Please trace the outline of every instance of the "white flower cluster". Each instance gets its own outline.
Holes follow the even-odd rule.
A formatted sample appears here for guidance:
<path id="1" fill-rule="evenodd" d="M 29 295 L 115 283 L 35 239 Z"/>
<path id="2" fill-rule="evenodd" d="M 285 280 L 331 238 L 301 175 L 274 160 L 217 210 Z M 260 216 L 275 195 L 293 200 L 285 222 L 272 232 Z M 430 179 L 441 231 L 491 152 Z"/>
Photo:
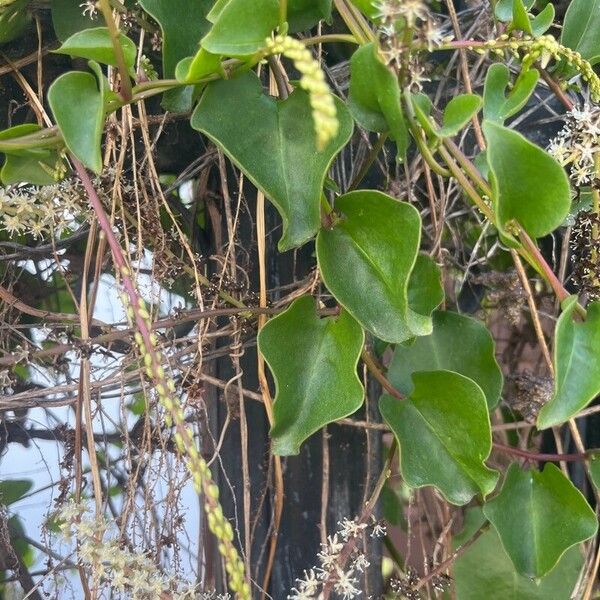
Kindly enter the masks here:
<path id="1" fill-rule="evenodd" d="M 231 595 L 211 592 L 200 592 L 195 585 L 164 575 L 147 555 L 133 551 L 122 545 L 117 538 L 104 539 L 109 528 L 108 522 L 104 519 L 97 519 L 85 516 L 86 506 L 70 502 L 60 512 L 60 531 L 67 540 L 74 538 L 78 541 L 79 562 L 90 571 L 95 581 L 109 587 L 112 591 L 125 595 L 132 600 L 155 600 L 165 594 L 173 600 L 231 600 Z"/>
<path id="2" fill-rule="evenodd" d="M 579 187 L 591 183 L 598 175 L 595 163 L 595 154 L 600 151 L 600 109 L 587 104 L 581 109 L 574 108 L 568 115 L 565 125 L 558 135 L 550 144 L 548 151 L 562 166 L 569 166 L 570 177 L 575 186 Z"/>
<path id="3" fill-rule="evenodd" d="M 82 214 L 87 214 L 80 186 L 72 180 L 65 180 L 60 183 L 48 186 L 21 186 L 6 188 L 0 188 L 0 229 L 6 231 L 10 236 L 28 234 L 37 239 L 52 234 L 56 239 L 66 229 L 71 226 L 77 217 Z"/>
<path id="4" fill-rule="evenodd" d="M 426 21 L 429 17 L 429 11 L 426 3 L 422 0 L 380 0 L 372 3 L 376 11 L 376 18 L 381 19 L 385 26 L 394 23 L 400 18 L 404 18 L 409 27 L 413 27 L 420 21 Z"/>
<path id="5" fill-rule="evenodd" d="M 287 600 L 318 600 L 323 597 L 322 592 L 325 582 L 333 580 L 333 591 L 344 600 L 350 600 L 358 597 L 362 591 L 357 587 L 359 583 L 359 573 L 363 573 L 370 565 L 365 553 L 357 549 L 353 552 L 347 565 L 343 568 L 340 563 L 340 557 L 347 543 L 354 539 L 360 538 L 370 526 L 358 520 L 345 518 L 338 525 L 338 531 L 332 536 L 328 536 L 327 543 L 321 545 L 321 551 L 317 554 L 320 565 L 304 572 L 304 579 L 296 579 L 297 587 L 292 588 L 291 593 L 287 596 Z M 386 534 L 385 526 L 375 520 L 371 526 L 371 537 L 380 537 Z"/>

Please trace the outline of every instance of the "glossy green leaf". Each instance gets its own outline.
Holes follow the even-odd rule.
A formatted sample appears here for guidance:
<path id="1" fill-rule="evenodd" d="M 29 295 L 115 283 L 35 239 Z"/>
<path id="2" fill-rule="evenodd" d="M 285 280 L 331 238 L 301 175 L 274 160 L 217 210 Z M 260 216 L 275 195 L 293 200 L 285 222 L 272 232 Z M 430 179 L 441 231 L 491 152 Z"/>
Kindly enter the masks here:
<path id="1" fill-rule="evenodd" d="M 380 412 L 398 440 L 400 448 L 400 466 L 403 478 L 412 487 L 421 487 L 431 485 L 437 488 L 451 504 L 465 505 L 477 494 L 488 495 L 494 488 L 499 475 L 483 463 L 490 454 L 492 445 L 490 421 L 485 397 L 480 387 L 468 378 L 450 371 L 426 371 L 413 373 L 413 390 L 409 399 L 403 401 L 385 394 L 380 400 Z"/>
<path id="2" fill-rule="evenodd" d="M 325 176 L 334 157 L 350 138 L 353 126 L 351 117 L 343 103 L 336 99 L 337 116 L 340 123 L 339 133 L 322 152 L 315 151 L 316 140 L 313 128 L 306 125 L 312 123 L 312 112 L 307 94 L 301 89 L 295 90 L 286 100 L 278 101 L 264 94 L 259 80 L 253 72 L 231 80 L 214 82 L 208 85 L 192 117 L 191 125 L 217 143 L 229 157 L 268 198 L 276 206 L 283 220 L 283 232 L 279 245 L 280 252 L 302 245 L 315 235 L 320 225 L 320 199 Z"/>
<path id="3" fill-rule="evenodd" d="M 338 198 L 335 207 L 342 216 L 332 229 L 322 229 L 317 236 L 317 257 L 323 281 L 334 296 L 363 326 L 377 337 L 388 342 L 401 342 L 418 335 L 428 335 L 432 331 L 431 309 L 424 315 L 410 305 L 408 294 L 409 280 L 417 259 L 420 239 L 421 223 L 418 211 L 410 204 L 398 201 L 383 193 L 371 190 L 352 192 Z M 431 290 L 436 298 L 439 294 L 439 282 L 437 288 Z M 428 281 L 430 277 L 426 276 L 421 280 Z M 416 298 L 423 298 L 422 291 Z"/>
<path id="4" fill-rule="evenodd" d="M 493 190 L 493 201 L 499 227 L 503 229 L 512 221 L 517 221 L 533 239 L 549 234 L 561 225 L 570 210 L 571 196 L 568 178 L 564 170 L 557 161 L 542 149 L 529 141 L 519 133 L 489 121 L 484 121 L 483 128 L 488 145 L 487 158 Z"/>
<path id="5" fill-rule="evenodd" d="M 53 26 L 57 37 L 62 43 L 74 34 L 85 29 L 98 27 L 106 24 L 99 10 L 95 15 L 83 14 L 82 0 L 52 0 L 51 4 L 52 20 Z"/>
<path id="6" fill-rule="evenodd" d="M 519 573 L 530 578 L 542 577 L 550 571 L 569 548 L 593 536 L 597 530 L 596 516 L 579 490 L 562 473 L 555 465 L 547 463 L 541 472 L 534 469 L 524 471 L 514 463 L 509 468 L 501 492 L 484 505 L 484 514 L 497 531 L 503 546 Z"/>
<path id="7" fill-rule="evenodd" d="M 207 52 L 204 48 L 200 48 L 195 56 L 182 59 L 177 65 L 175 75 L 178 80 L 187 83 L 195 83 L 211 74 L 221 71 L 221 57 Z"/>
<path id="8" fill-rule="evenodd" d="M 433 331 L 430 335 L 417 338 L 411 345 L 397 345 L 387 373 L 389 379 L 396 389 L 408 396 L 413 391 L 412 374 L 419 371 L 440 370 L 454 371 L 470 378 L 480 386 L 486 397 L 488 408 L 494 408 L 499 400 L 503 384 L 503 376 L 495 357 L 495 347 L 493 338 L 487 328 L 479 321 L 454 312 L 436 311 L 433 315 Z"/>
<path id="9" fill-rule="evenodd" d="M 60 54 L 64 54 L 94 60 L 102 64 L 115 65 L 117 64 L 116 56 L 113 47 L 108 28 L 104 27 L 91 28 L 74 34 L 70 37 L 54 52 Z M 137 51 L 134 42 L 125 35 L 120 34 L 119 38 L 123 53 L 126 65 L 130 75 L 134 76 L 134 67 Z"/>
<path id="10" fill-rule="evenodd" d="M 29 183 L 35 185 L 53 185 L 59 178 L 57 172 L 57 167 L 62 163 L 57 152 L 49 152 L 44 156 L 26 156 L 6 155 L 5 161 L 0 172 L 0 179 L 4 185 L 14 185 L 24 183 Z"/>
<path id="11" fill-rule="evenodd" d="M 285 312 L 273 318 L 263 327 L 258 336 L 258 346 L 274 376 L 277 389 L 273 407 L 274 422 L 271 431 L 273 442 L 273 453 L 281 455 L 298 454 L 302 443 L 324 425 L 352 414 L 362 406 L 364 391 L 357 374 L 357 365 L 364 341 L 364 333 L 356 321 L 345 310 L 337 317 L 319 318 L 315 310 L 315 300 L 309 296 L 303 296 L 295 301 Z"/>
<path id="12" fill-rule="evenodd" d="M 576 585 L 584 560 L 580 547 L 574 546 L 563 555 L 554 569 L 544 577 L 536 581 L 519 574 L 505 551 L 495 530 L 490 528 L 462 553 L 453 564 L 452 575 L 456 600 L 569 600 Z M 481 509 L 473 508 L 466 511 L 464 530 L 454 537 L 454 542 L 457 548 L 466 543 L 485 521 Z"/>
<path id="13" fill-rule="evenodd" d="M 600 302 L 592 302 L 587 308 L 587 316 L 584 322 L 577 322 L 573 319 L 578 297 L 571 297 L 563 304 L 563 311 L 556 325 L 554 343 L 555 389 L 553 397 L 540 411 L 537 423 L 538 429 L 545 429 L 565 422 L 590 403 L 600 392 Z"/>
<path id="14" fill-rule="evenodd" d="M 352 56 L 348 106 L 352 115 L 358 124 L 369 131 L 390 132 L 391 137 L 396 141 L 399 159 L 404 159 L 409 142 L 409 136 L 402 112 L 399 87 L 397 78 L 378 58 L 376 45 L 372 43 L 360 47 Z"/>
<path id="15" fill-rule="evenodd" d="M 6 480 L 0 481 L 0 504 L 7 506 L 17 501 L 27 494 L 33 488 L 33 481 L 28 479 L 18 479 L 14 480 Z"/>
<path id="16" fill-rule="evenodd" d="M 363 14 L 372 19 L 375 19 L 378 15 L 378 10 L 374 4 L 372 0 L 351 0 L 352 4 L 354 4 Z"/>
<path id="17" fill-rule="evenodd" d="M 202 47 L 214 54 L 220 54 L 228 56 L 245 56 L 250 55 L 265 46 L 265 40 L 278 25 L 279 13 L 279 5 L 278 0 L 255 0 L 251 2 L 244 0 L 230 0 L 220 11 L 211 29 L 202 40 Z"/>
<path id="18" fill-rule="evenodd" d="M 545 7 L 531 22 L 531 25 L 533 36 L 537 38 L 544 34 L 552 25 L 555 17 L 555 10 L 553 4 L 549 3 Z"/>
<path id="19" fill-rule="evenodd" d="M 55 80 L 48 90 L 48 101 L 59 129 L 69 150 L 86 166 L 95 172 L 99 174 L 102 168 L 101 141 L 104 120 L 103 91 L 98 89 L 98 84 L 96 78 L 88 72 L 66 72 Z"/>
<path id="20" fill-rule="evenodd" d="M 598 33 L 600 30 L 600 0 L 572 0 L 569 5 L 564 19 L 561 43 L 566 46 L 580 53 L 584 58 L 593 62 L 600 60 L 600 37 Z"/>
<path id="21" fill-rule="evenodd" d="M 288 0 L 287 11 L 288 11 L 287 18 L 290 32 L 294 32 L 303 31 L 311 28 L 322 20 L 330 21 L 331 17 L 332 0 Z"/>
<path id="22" fill-rule="evenodd" d="M 440 305 L 444 299 L 444 292 L 441 281 L 441 273 L 440 269 L 433 259 L 426 254 L 420 253 L 417 257 L 412 271 L 410 275 L 407 292 L 408 304 L 412 311 L 422 315 L 431 315 L 432 311 Z"/>
<path id="23" fill-rule="evenodd" d="M 501 123 L 522 109 L 525 105 L 536 87 L 539 77 L 539 72 L 535 69 L 530 69 L 526 72 L 520 74 L 507 96 L 506 91 L 509 86 L 510 72 L 507 66 L 501 63 L 496 63 L 490 66 L 486 75 L 484 90 L 484 102 L 483 109 L 485 120 Z"/>
<path id="24" fill-rule="evenodd" d="M 495 13 L 498 19 L 505 22 L 511 21 L 513 18 L 514 0 L 498 0 L 495 5 Z M 521 3 L 524 7 L 527 10 L 531 9 L 535 2 L 535 0 L 521 0 Z"/>
<path id="25" fill-rule="evenodd" d="M 511 29 L 518 29 L 528 34 L 532 34 L 532 30 L 530 21 L 527 10 L 524 4 L 523 0 L 513 0 L 513 11 Z"/>
<path id="26" fill-rule="evenodd" d="M 201 38 L 210 29 L 210 23 L 205 16 L 213 5 L 213 0 L 177 0 L 177 6 L 175 10 L 172 0 L 139 0 L 140 5 L 147 12 L 159 23 L 162 33 L 162 56 L 163 78 L 175 78 L 176 66 L 180 60 L 196 54 Z M 165 109 L 176 112 L 185 112 L 192 109 L 193 87 L 182 87 L 184 88 L 170 90 L 164 94 L 162 105 Z"/>
<path id="27" fill-rule="evenodd" d="M 25 529 L 20 518 L 15 515 L 8 520 L 8 531 L 14 551 L 26 567 L 31 567 L 34 562 L 34 555 L 31 546 L 27 543 L 26 538 L 27 537 Z"/>
<path id="28" fill-rule="evenodd" d="M 442 127 L 438 130 L 437 134 L 443 137 L 448 137 L 456 135 L 471 119 L 480 109 L 483 102 L 481 97 L 475 94 L 462 94 L 451 99 L 447 106 L 444 108 Z"/>
<path id="29" fill-rule="evenodd" d="M 57 182 L 54 173 L 57 167 L 63 163 L 57 149 L 53 148 L 21 149 L 12 149 L 8 147 L 3 147 L 6 153 L 4 163 L 0 172 L 0 178 L 4 185 L 27 183 L 38 185 L 49 185 Z M 36 124 L 21 124 L 0 132 L 0 141 L 13 139 L 40 131 L 41 127 Z"/>
<path id="30" fill-rule="evenodd" d="M 0 44 L 4 44 L 14 40 L 21 36 L 27 29 L 31 21 L 31 14 L 29 8 L 29 0 L 17 0 L 7 6 L 2 6 L 0 10 Z"/>

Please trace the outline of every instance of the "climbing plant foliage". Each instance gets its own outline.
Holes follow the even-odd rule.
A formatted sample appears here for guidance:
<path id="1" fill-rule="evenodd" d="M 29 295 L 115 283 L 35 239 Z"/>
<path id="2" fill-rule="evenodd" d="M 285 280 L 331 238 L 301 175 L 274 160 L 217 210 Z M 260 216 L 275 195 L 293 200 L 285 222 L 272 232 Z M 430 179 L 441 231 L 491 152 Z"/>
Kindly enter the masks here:
<path id="1" fill-rule="evenodd" d="M 24 122 L 0 132 L 3 185 L 47 185 L 77 173 L 103 174 L 103 147 L 110 142 L 107 119 L 156 96 L 208 144 L 212 144 L 278 212 L 279 252 L 314 253 L 316 271 L 301 295 L 286 306 L 260 307 L 270 317 L 258 332 L 258 351 L 265 358 L 272 387 L 271 452 L 280 457 L 300 454 L 307 439 L 326 426 L 352 416 L 362 420 L 378 406 L 377 424 L 391 433 L 390 457 L 381 474 L 385 481 L 399 456 L 398 475 L 410 490 L 433 490 L 452 506 L 476 505 L 458 544 L 475 544 L 455 562 L 456 598 L 482 598 L 509 577 L 512 588 L 502 598 L 549 598 L 568 597 L 586 551 L 588 564 L 594 564 L 594 546 L 583 544 L 597 533 L 593 493 L 586 498 L 577 488 L 587 469 L 596 484 L 599 478 L 594 448 L 576 447 L 565 459 L 584 466 L 578 481 L 570 481 L 560 456 L 540 453 L 542 431 L 553 427 L 558 438 L 591 407 L 600 392 L 600 308 L 597 295 L 566 287 L 552 254 L 578 194 L 589 196 L 590 226 L 582 243 L 591 248 L 585 280 L 598 291 L 600 248 L 600 180 L 598 99 L 600 82 L 592 66 L 600 59 L 600 3 L 596 0 L 570 1 L 558 43 L 552 2 L 495 1 L 495 37 L 485 40 L 454 40 L 450 30 L 424 37 L 425 27 L 434 27 L 427 2 L 414 0 L 308 2 L 300 0 L 140 0 L 140 14 L 162 37 L 157 71 L 150 69 L 118 16 L 121 4 L 101 1 L 93 19 L 81 18 L 81 4 L 58 0 L 52 4 L 52 19 L 60 44 L 54 55 L 76 59 L 78 65 L 53 81 L 43 98 L 51 126 Z M 553 359 L 545 366 L 553 388 L 523 436 L 507 433 L 519 418 L 502 403 L 511 375 L 505 381 L 497 359 L 499 329 L 486 322 L 485 309 L 470 316 L 445 278 L 454 267 L 439 250 L 445 240 L 444 223 L 435 223 L 436 240 L 423 234 L 436 208 L 415 202 L 417 183 L 408 179 L 410 166 L 417 165 L 429 200 L 436 182 L 452 179 L 461 191 L 462 210 L 472 210 L 475 235 L 501 251 L 500 264 L 513 263 L 522 278 L 534 344 L 550 344 Z M 197 486 L 206 498 L 207 518 L 228 568 L 230 589 L 241 599 L 251 598 L 250 584 L 209 470 L 188 434 L 179 403 L 160 368 L 144 305 L 137 305 L 135 280 L 118 254 L 131 240 L 115 233 L 99 205 L 92 206 L 110 246 L 117 273 L 127 293 L 138 350 Z M 541 92 L 571 105 L 573 117 L 595 141 L 580 158 L 566 136 L 552 152 L 517 124 Z M 462 60 L 467 53 L 485 54 L 485 85 L 474 89 L 469 81 L 440 111 L 432 107 L 435 88 L 419 70 L 429 58 L 441 69 L 453 55 Z M 0 43 L 8 43 L 33 27 L 28 1 L 0 2 Z M 335 179 L 353 136 L 368 140 L 368 148 L 350 180 Z M 389 157 L 404 185 L 392 191 L 366 177 L 369 166 Z M 347 87 L 330 77 L 325 61 L 330 50 L 347 57 Z M 534 295 L 541 290 L 552 300 L 543 305 L 557 317 L 554 330 L 541 328 Z M 482 273 L 489 265 L 474 257 L 468 267 Z M 251 318 L 254 307 L 237 304 L 240 317 Z M 367 381 L 374 381 L 381 397 L 374 399 Z"/>

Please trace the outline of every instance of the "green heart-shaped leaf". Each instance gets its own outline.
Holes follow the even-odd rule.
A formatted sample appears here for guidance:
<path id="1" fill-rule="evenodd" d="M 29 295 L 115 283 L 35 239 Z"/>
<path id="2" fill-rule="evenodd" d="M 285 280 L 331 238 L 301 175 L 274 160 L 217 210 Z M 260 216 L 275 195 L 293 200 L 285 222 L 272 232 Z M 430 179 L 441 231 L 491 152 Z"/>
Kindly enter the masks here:
<path id="1" fill-rule="evenodd" d="M 30 183 L 36 185 L 50 185 L 56 183 L 55 171 L 62 162 L 57 149 L 53 148 L 45 148 L 13 150 L 5 148 L 6 155 L 4 163 L 0 172 L 0 177 L 4 185 L 24 183 Z M 16 138 L 40 131 L 41 127 L 36 124 L 21 124 L 0 132 L 0 141 Z"/>
<path id="2" fill-rule="evenodd" d="M 14 480 L 6 480 L 0 481 L 0 504 L 7 506 L 17 501 L 27 494 L 33 488 L 33 481 L 28 479 L 18 479 Z"/>
<path id="3" fill-rule="evenodd" d="M 520 74 L 508 95 L 506 93 L 510 79 L 510 72 L 506 65 L 499 63 L 494 63 L 488 70 L 485 81 L 484 90 L 484 103 L 483 110 L 485 119 L 503 124 L 505 120 L 512 116 L 522 109 L 525 105 L 536 87 L 539 77 L 539 72 L 534 68 Z"/>
<path id="4" fill-rule="evenodd" d="M 116 65 L 117 61 L 109 31 L 107 27 L 98 27 L 96 28 L 83 30 L 74 34 L 70 37 L 54 52 L 60 54 L 64 54 L 94 60 L 103 64 Z M 130 74 L 134 76 L 134 67 L 137 51 L 134 42 L 125 35 L 119 34 L 119 40 L 122 48 L 126 66 Z"/>
<path id="5" fill-rule="evenodd" d="M 372 0 L 351 0 L 354 5 L 359 8 L 359 9 L 363 14 L 372 19 L 376 19 L 379 15 L 379 11 L 375 4 Z"/>
<path id="6" fill-rule="evenodd" d="M 574 547 L 568 550 L 559 561 L 555 568 L 542 579 L 535 581 L 518 573 L 502 546 L 499 535 L 491 528 L 486 531 L 457 558 L 452 567 L 452 575 L 455 585 L 454 589 L 456 600 L 539 600 L 569 600 L 577 582 L 584 560 L 580 548 Z M 468 541 L 486 520 L 480 508 L 467 509 L 464 529 L 453 540 L 457 548 Z"/>
<path id="7" fill-rule="evenodd" d="M 147 12 L 159 23 L 162 33 L 162 56 L 163 78 L 175 78 L 176 67 L 179 61 L 196 53 L 201 39 L 210 28 L 210 23 L 206 17 L 213 4 L 213 0 L 177 0 L 176 8 L 171 0 L 139 0 L 140 5 Z M 165 109 L 177 112 L 185 112 L 192 109 L 192 87 L 184 87 L 165 92 L 162 104 Z"/>
<path id="8" fill-rule="evenodd" d="M 561 41 L 562 44 L 580 53 L 582 57 L 593 62 L 597 62 L 600 58 L 600 37 L 597 32 L 600 31 L 600 0 L 572 0 L 569 5 L 564 20 Z"/>
<path id="9" fill-rule="evenodd" d="M 438 136 L 449 137 L 456 135 L 472 118 L 480 109 L 483 102 L 481 97 L 475 94 L 462 94 L 451 99 L 444 110 L 442 126 L 437 132 Z"/>
<path id="10" fill-rule="evenodd" d="M 561 225 L 568 214 L 571 204 L 571 196 L 568 178 L 563 168 L 549 154 L 516 132 L 490 121 L 484 121 L 483 127 L 488 145 L 486 156 L 490 170 L 490 177 L 493 188 L 493 200 L 499 228 L 503 229 L 514 219 L 534 238 L 545 236 Z"/>
<path id="11" fill-rule="evenodd" d="M 11 3 L 7 2 L 5 6 L 2 6 L 0 10 L 0 44 L 4 44 L 12 41 L 20 36 L 25 32 L 31 21 L 31 14 L 29 8 L 29 0 L 16 0 Z"/>
<path id="12" fill-rule="evenodd" d="M 99 174 L 102 168 L 101 141 L 104 119 L 103 90 L 98 88 L 98 83 L 95 77 L 88 72 L 66 72 L 55 80 L 48 90 L 48 101 L 59 129 L 69 150 L 86 166 L 95 172 Z M 100 84 L 103 88 L 103 81 L 100 77 Z"/>
<path id="13" fill-rule="evenodd" d="M 214 23 L 211 29 L 202 40 L 202 47 L 214 54 L 220 54 L 228 56 L 245 56 L 250 55 L 265 46 L 265 40 L 278 25 L 279 15 L 279 0 L 255 0 L 251 2 L 244 0 L 230 0 L 215 12 L 211 11 L 210 16 Z"/>
<path id="14" fill-rule="evenodd" d="M 542 577 L 552 569 L 564 553 L 571 547 L 593 536 L 597 530 L 596 516 L 579 490 L 562 473 L 555 465 L 547 463 L 542 472 L 532 469 L 524 471 L 516 464 L 510 465 L 501 493 L 484 505 L 484 514 L 497 531 L 505 549 L 519 573 L 530 578 Z"/>
<path id="15" fill-rule="evenodd" d="M 409 142 L 409 136 L 402 112 L 398 79 L 378 58 L 377 47 L 373 42 L 363 46 L 355 51 L 351 59 L 351 73 L 348 106 L 352 115 L 358 124 L 369 131 L 390 132 L 391 136 L 397 143 L 398 159 L 404 159 Z"/>
<path id="16" fill-rule="evenodd" d="M 428 295 L 421 290 L 415 295 L 417 306 L 411 306 L 408 294 L 410 277 L 417 259 L 420 240 L 421 222 L 418 211 L 410 204 L 398 201 L 380 192 L 374 191 L 355 191 L 339 197 L 336 201 L 336 209 L 342 216 L 332 229 L 322 229 L 317 236 L 317 257 L 323 280 L 336 299 L 368 330 L 382 340 L 399 343 L 417 335 L 428 335 L 432 329 L 431 311 L 435 307 L 430 304 L 425 314 L 417 311 L 424 306 L 418 300 Z M 430 290 L 428 296 L 436 299 L 440 298 L 439 279 Z M 430 273 L 424 277 L 416 277 L 419 283 L 433 282 Z"/>
<path id="17" fill-rule="evenodd" d="M 531 22 L 531 25 L 533 36 L 537 38 L 544 34 L 552 25 L 555 17 L 555 10 L 553 4 L 549 3 L 544 8 Z"/>
<path id="18" fill-rule="evenodd" d="M 222 70 L 221 65 L 221 57 L 207 52 L 204 48 L 200 48 L 195 56 L 182 59 L 177 65 L 175 74 L 177 79 L 185 83 L 195 83 L 213 73 L 216 73 Z"/>
<path id="19" fill-rule="evenodd" d="M 380 398 L 380 412 L 396 437 L 400 446 L 400 466 L 403 478 L 411 487 L 435 486 L 449 502 L 458 505 L 465 505 L 477 494 L 487 495 L 494 489 L 498 476 L 497 472 L 487 467 L 484 462 L 490 454 L 492 445 L 490 421 L 485 397 L 480 387 L 468 378 L 450 371 L 429 371 L 413 373 L 414 389 L 409 399 L 404 401 L 385 395 Z"/>
<path id="20" fill-rule="evenodd" d="M 311 28 L 323 19 L 329 21 L 331 18 L 331 10 L 332 0 L 288 0 L 287 11 L 287 16 L 290 32 L 294 32 L 303 31 Z"/>
<path id="21" fill-rule="evenodd" d="M 515 0 L 498 0 L 495 5 L 495 13 L 498 19 L 504 22 L 512 21 L 513 15 Z M 535 0 L 520 0 L 521 5 L 528 10 L 535 4 Z"/>
<path id="22" fill-rule="evenodd" d="M 589 404 L 600 392 L 600 360 L 598 354 L 600 346 L 600 302 L 594 302 L 589 305 L 585 322 L 575 322 L 573 318 L 577 301 L 577 297 L 571 297 L 563 303 L 563 311 L 556 325 L 554 344 L 555 388 L 553 397 L 540 411 L 537 422 L 537 428 L 544 429 L 564 423 Z"/>
<path id="23" fill-rule="evenodd" d="M 77 32 L 90 28 L 94 28 L 106 24 L 100 11 L 97 11 L 95 15 L 83 14 L 82 0 L 52 0 L 51 7 L 53 28 L 56 34 L 57 39 L 63 42 Z"/>
<path id="24" fill-rule="evenodd" d="M 424 253 L 420 253 L 417 257 L 412 271 L 410 275 L 407 292 L 408 305 L 413 312 L 422 315 L 430 315 L 441 304 L 444 299 L 444 292 L 441 282 L 441 274 L 440 269 L 433 259 Z"/>
<path id="25" fill-rule="evenodd" d="M 313 128 L 305 125 L 312 122 L 312 111 L 307 93 L 300 89 L 295 90 L 286 100 L 278 101 L 264 94 L 258 77 L 252 72 L 233 79 L 209 84 L 192 116 L 191 125 L 212 139 L 266 196 L 277 208 L 283 220 L 283 233 L 279 243 L 280 252 L 302 245 L 315 235 L 320 225 L 320 200 L 325 176 L 334 157 L 349 139 L 352 133 L 352 120 L 343 103 L 336 99 L 337 117 L 340 125 L 338 134 L 322 152 L 315 152 L 316 138 Z"/>
<path id="26" fill-rule="evenodd" d="M 513 16 L 510 29 L 517 29 L 529 34 L 533 33 L 527 9 L 522 0 L 513 0 Z"/>
<path id="27" fill-rule="evenodd" d="M 388 370 L 388 378 L 395 388 L 407 396 L 414 390 L 411 377 L 414 372 L 433 370 L 445 370 L 457 372 L 475 381 L 485 393 L 488 408 L 494 408 L 499 400 L 503 384 L 503 376 L 495 357 L 494 341 L 488 329 L 479 321 L 454 312 L 436 311 L 433 315 L 433 331 L 431 335 L 420 337 L 408 346 L 397 345 Z"/>
<path id="28" fill-rule="evenodd" d="M 277 390 L 273 408 L 274 423 L 271 432 L 274 453 L 281 455 L 298 454 L 301 445 L 308 437 L 327 424 L 352 414 L 362 405 L 364 392 L 356 369 L 364 341 L 364 333 L 356 321 L 344 310 L 338 317 L 319 318 L 315 310 L 315 300 L 309 296 L 303 296 L 295 301 L 285 312 L 270 320 L 259 333 L 258 346 L 273 374 Z"/>

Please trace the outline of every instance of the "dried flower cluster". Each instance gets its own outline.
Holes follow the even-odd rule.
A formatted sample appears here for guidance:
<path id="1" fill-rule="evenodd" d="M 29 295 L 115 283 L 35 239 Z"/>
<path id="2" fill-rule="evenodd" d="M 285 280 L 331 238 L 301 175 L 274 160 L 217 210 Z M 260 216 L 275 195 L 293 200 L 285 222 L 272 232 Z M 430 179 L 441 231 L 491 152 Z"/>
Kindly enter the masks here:
<path id="1" fill-rule="evenodd" d="M 573 283 L 582 294 L 586 294 L 589 300 L 595 301 L 600 299 L 600 215 L 592 211 L 583 211 L 578 214 L 572 230 L 571 243 L 573 270 L 571 277 Z"/>
<path id="2" fill-rule="evenodd" d="M 0 188 L 0 229 L 7 232 L 9 236 L 24 235 L 31 235 L 35 240 L 51 235 L 56 238 L 66 229 L 70 227 L 81 214 L 86 212 L 81 188 L 74 180 L 68 179 L 55 185 L 45 186 L 24 186 Z"/>
<path id="3" fill-rule="evenodd" d="M 596 155 L 600 150 L 600 109 L 586 104 L 582 109 L 574 109 L 567 115 L 565 124 L 563 128 L 549 146 L 549 153 L 563 166 L 568 166 L 570 177 L 574 185 L 578 187 L 592 183 L 598 176 L 595 160 Z"/>
<path id="4" fill-rule="evenodd" d="M 524 419 L 533 424 L 536 422 L 537 416 L 540 410 L 550 399 L 553 393 L 554 384 L 552 379 L 547 377 L 540 377 L 526 371 L 508 379 L 512 381 L 514 392 L 507 399 L 507 403 L 511 408 L 520 412 Z"/>
<path id="5" fill-rule="evenodd" d="M 327 538 L 327 543 L 321 545 L 321 550 L 318 554 L 319 565 L 304 572 L 304 579 L 296 579 L 297 587 L 293 588 L 288 596 L 288 600 L 317 600 L 323 596 L 321 594 L 326 581 L 333 581 L 333 590 L 344 600 L 350 600 L 357 597 L 362 593 L 359 587 L 359 577 L 370 565 L 365 552 L 358 549 L 354 550 L 347 565 L 342 569 L 340 556 L 347 543 L 353 540 L 357 540 L 370 530 L 370 537 L 380 537 L 386 534 L 385 526 L 381 523 L 374 520 L 370 525 L 355 519 L 344 518 L 339 524 L 338 530 L 334 535 Z"/>
<path id="6" fill-rule="evenodd" d="M 300 86 L 308 92 L 311 104 L 315 131 L 317 138 L 317 146 L 320 151 L 338 134 L 339 126 L 334 98 L 325 79 L 325 75 L 319 63 L 313 56 L 311 52 L 302 42 L 288 36 L 277 36 L 273 39 L 269 38 L 265 41 L 267 55 L 280 54 L 292 60 L 295 68 L 301 73 Z"/>
<path id="7" fill-rule="evenodd" d="M 75 539 L 77 543 L 79 560 L 83 567 L 89 569 L 94 580 L 99 584 L 103 584 L 120 593 L 125 594 L 133 600 L 154 600 L 166 592 L 172 600 L 193 600 L 199 598 L 223 598 L 225 597 L 198 591 L 195 584 L 181 582 L 180 578 L 164 575 L 147 555 L 133 551 L 124 546 L 116 536 L 106 540 L 111 525 L 104 519 L 86 516 L 86 506 L 70 502 L 60 512 L 60 531 L 67 540 Z"/>

